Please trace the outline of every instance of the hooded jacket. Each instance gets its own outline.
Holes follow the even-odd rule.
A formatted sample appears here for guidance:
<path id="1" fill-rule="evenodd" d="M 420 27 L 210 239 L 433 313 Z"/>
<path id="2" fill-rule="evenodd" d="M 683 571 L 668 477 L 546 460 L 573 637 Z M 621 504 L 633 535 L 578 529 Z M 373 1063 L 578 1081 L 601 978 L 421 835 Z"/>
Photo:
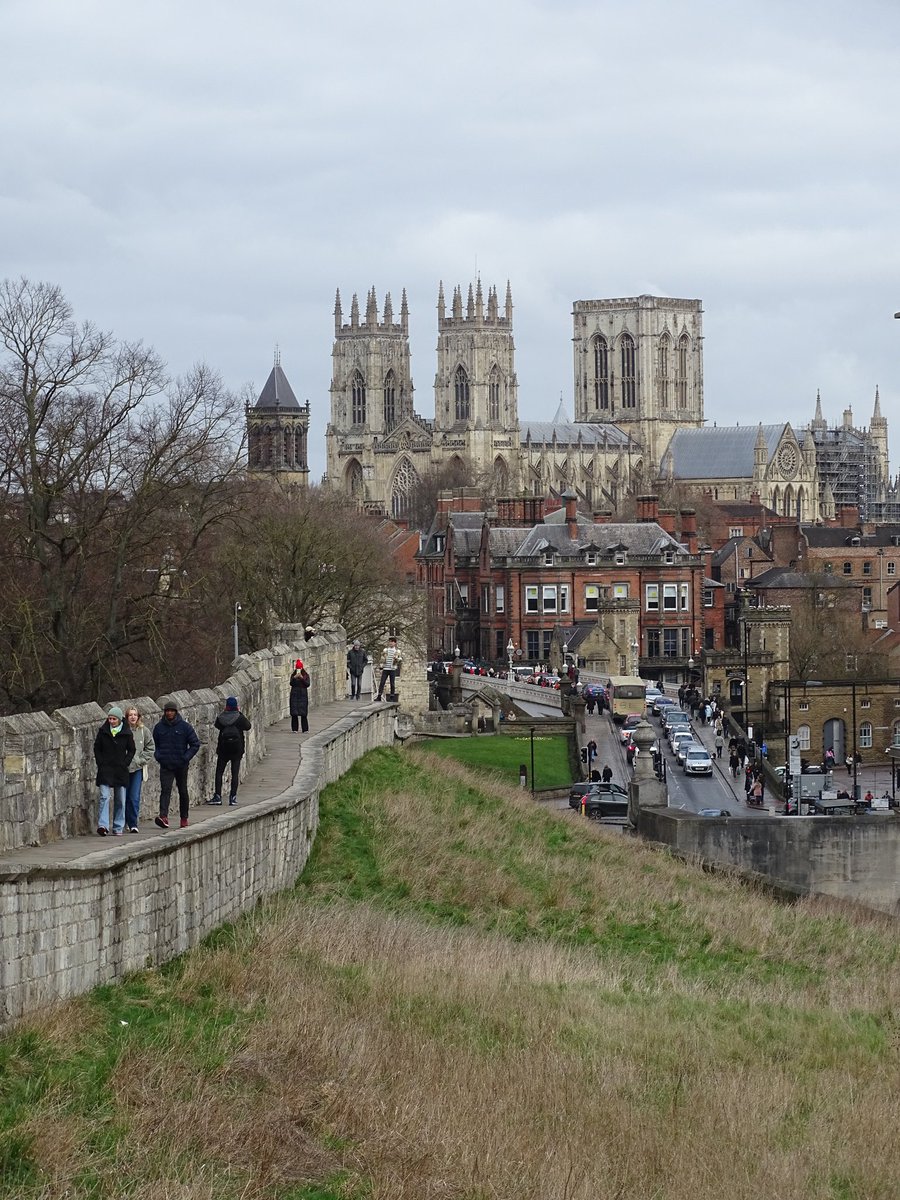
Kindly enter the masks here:
<path id="1" fill-rule="evenodd" d="M 122 723 L 117 734 L 112 734 L 108 721 L 105 721 L 97 733 L 94 744 L 94 754 L 97 765 L 96 784 L 101 785 L 124 787 L 129 784 L 129 765 L 135 753 L 134 739 L 126 723 Z"/>
<path id="2" fill-rule="evenodd" d="M 244 756 L 245 748 L 245 739 L 244 734 L 252 728 L 251 723 L 247 717 L 238 710 L 226 710 L 218 714 L 214 722 L 214 726 L 219 732 L 216 751 L 217 756 L 230 757 Z M 230 745 L 227 737 L 223 740 L 223 731 L 233 729 L 237 731 L 240 743 L 235 746 Z"/>

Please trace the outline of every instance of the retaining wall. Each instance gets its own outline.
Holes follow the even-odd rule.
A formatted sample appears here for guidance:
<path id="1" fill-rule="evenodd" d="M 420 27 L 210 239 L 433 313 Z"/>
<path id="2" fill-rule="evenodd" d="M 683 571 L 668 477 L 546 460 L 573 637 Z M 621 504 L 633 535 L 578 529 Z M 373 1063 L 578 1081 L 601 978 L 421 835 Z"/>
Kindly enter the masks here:
<path id="1" fill-rule="evenodd" d="M 639 832 L 652 840 L 666 844 L 687 857 L 765 877 L 773 883 L 797 894 L 825 894 L 855 902 L 900 917 L 900 818 L 890 813 L 842 817 L 701 818 L 689 813 L 663 808 L 640 808 Z"/>
<path id="2" fill-rule="evenodd" d="M 0 852 L 86 834 L 96 828 L 97 796 L 93 742 L 107 711 L 94 702 L 45 713 L 26 713 L 0 718 Z M 252 724 L 242 768 L 244 774 L 266 755 L 266 727 L 288 715 L 289 678 L 294 659 L 302 657 L 311 675 L 310 704 L 326 703 L 345 696 L 346 640 L 343 630 L 319 633 L 309 643 L 283 644 L 237 659 L 235 673 L 219 686 L 193 691 L 173 691 L 156 700 L 146 697 L 108 701 L 122 707 L 134 702 L 152 729 L 161 716 L 160 700 L 174 696 L 182 714 L 197 730 L 202 748 L 191 764 L 189 779 L 192 804 L 200 803 L 213 793 L 217 734 L 212 725 L 227 696 L 235 695 Z M 143 789 L 142 808 L 158 798 L 158 767 L 151 765 Z"/>

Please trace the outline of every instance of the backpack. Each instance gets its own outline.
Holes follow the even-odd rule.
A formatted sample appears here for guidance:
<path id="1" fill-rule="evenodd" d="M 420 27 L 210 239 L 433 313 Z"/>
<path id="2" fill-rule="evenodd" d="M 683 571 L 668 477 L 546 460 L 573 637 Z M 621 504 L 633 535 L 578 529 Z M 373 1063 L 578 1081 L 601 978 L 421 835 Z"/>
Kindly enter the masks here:
<path id="1" fill-rule="evenodd" d="M 240 730 L 234 722 L 223 727 L 219 733 L 217 752 L 224 756 L 232 757 L 242 750 L 242 738 Z"/>

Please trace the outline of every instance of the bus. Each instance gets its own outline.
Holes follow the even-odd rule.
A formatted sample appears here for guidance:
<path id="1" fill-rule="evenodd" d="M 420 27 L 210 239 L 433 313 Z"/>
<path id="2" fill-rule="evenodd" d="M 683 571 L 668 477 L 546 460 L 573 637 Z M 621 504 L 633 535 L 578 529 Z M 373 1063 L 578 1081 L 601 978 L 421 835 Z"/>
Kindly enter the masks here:
<path id="1" fill-rule="evenodd" d="M 605 681 L 609 706 L 613 721 L 621 724 L 627 715 L 634 713 L 644 714 L 646 703 L 646 683 L 638 677 L 618 676 L 610 676 Z"/>

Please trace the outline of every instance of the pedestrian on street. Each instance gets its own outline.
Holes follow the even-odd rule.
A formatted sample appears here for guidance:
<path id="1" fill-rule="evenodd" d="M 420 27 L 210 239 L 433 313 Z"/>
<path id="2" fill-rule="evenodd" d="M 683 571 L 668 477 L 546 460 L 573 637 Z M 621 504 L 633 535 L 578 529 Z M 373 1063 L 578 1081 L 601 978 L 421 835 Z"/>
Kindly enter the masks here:
<path id="1" fill-rule="evenodd" d="M 126 793 L 125 810 L 125 824 L 130 833 L 139 833 L 139 817 L 142 786 L 146 773 L 146 768 L 153 759 L 155 747 L 151 730 L 143 722 L 142 715 L 135 705 L 131 705 L 125 711 L 125 718 L 134 739 L 135 753 L 129 765 L 129 779 Z"/>
<path id="2" fill-rule="evenodd" d="M 124 714 L 121 708 L 112 705 L 95 738 L 93 750 L 97 769 L 95 781 L 99 790 L 99 809 L 97 829 L 98 836 L 107 836 L 110 830 L 109 808 L 111 795 L 113 799 L 113 819 L 112 832 L 118 837 L 124 832 L 126 793 L 129 777 L 129 765 L 135 753 L 135 743 L 131 731 L 123 721 Z"/>
<path id="3" fill-rule="evenodd" d="M 602 780 L 605 784 L 611 782 L 613 773 L 610 765 L 606 764 L 602 770 Z"/>
<path id="4" fill-rule="evenodd" d="M 289 697 L 289 711 L 291 719 L 291 728 L 294 733 L 301 732 L 305 733 L 309 731 L 308 713 L 310 677 L 305 668 L 302 660 L 297 659 L 289 681 L 290 690 Z"/>
<path id="5" fill-rule="evenodd" d="M 383 648 L 380 661 L 381 672 L 378 693 L 374 700 L 381 701 L 383 697 L 385 683 L 389 681 L 389 696 L 396 697 L 396 677 L 401 667 L 402 661 L 402 655 L 397 645 L 397 638 L 392 636 L 388 640 L 388 644 Z M 542 685 L 547 685 L 541 680 Z"/>
<path id="6" fill-rule="evenodd" d="M 350 680 L 350 699 L 361 698 L 361 682 L 364 670 L 367 664 L 367 655 L 359 640 L 354 640 L 352 647 L 347 655 L 347 664 Z"/>
<path id="7" fill-rule="evenodd" d="M 724 745 L 724 739 L 721 732 L 717 732 L 714 739 L 714 745 L 717 759 L 721 759 L 722 757 Z"/>
<path id="8" fill-rule="evenodd" d="M 595 697 L 592 691 L 585 693 L 585 705 L 588 715 L 593 715 L 596 703 Z"/>
<path id="9" fill-rule="evenodd" d="M 226 699 L 224 711 L 217 715 L 213 726 L 218 730 L 214 794 L 207 804 L 222 806 L 222 786 L 226 767 L 230 766 L 229 806 L 236 806 L 240 774 L 240 765 L 246 749 L 245 734 L 252 728 L 250 720 L 239 710 L 239 703 L 236 697 L 231 696 Z"/>
<path id="10" fill-rule="evenodd" d="M 739 760 L 736 751 L 732 750 L 729 757 L 729 768 L 733 778 L 737 777 L 739 766 Z"/>
<path id="11" fill-rule="evenodd" d="M 593 763 L 597 757 L 598 751 L 598 747 L 595 740 L 591 739 L 587 744 L 589 765 Z"/>
<path id="12" fill-rule="evenodd" d="M 160 767 L 160 808 L 154 824 L 164 829 L 169 827 L 168 816 L 173 783 L 177 786 L 179 798 L 180 828 L 188 827 L 189 807 L 188 770 L 190 761 L 200 749 L 199 738 L 190 723 L 180 716 L 176 701 L 167 698 L 163 705 L 163 716 L 153 729 L 154 756 Z"/>

